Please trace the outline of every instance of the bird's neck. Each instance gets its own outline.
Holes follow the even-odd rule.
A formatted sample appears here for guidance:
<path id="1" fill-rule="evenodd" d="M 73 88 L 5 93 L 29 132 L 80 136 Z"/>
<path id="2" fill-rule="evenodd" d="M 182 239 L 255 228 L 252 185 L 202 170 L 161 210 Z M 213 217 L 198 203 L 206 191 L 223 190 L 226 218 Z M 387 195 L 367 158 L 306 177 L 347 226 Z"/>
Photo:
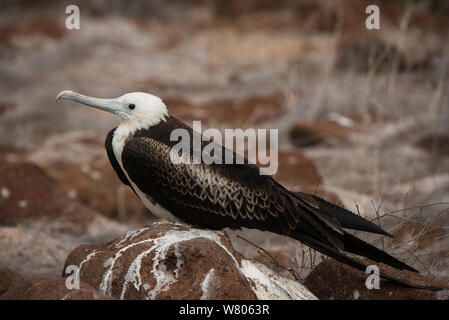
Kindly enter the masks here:
<path id="1" fill-rule="evenodd" d="M 113 149 L 116 156 L 121 162 L 121 154 L 124 147 L 128 138 L 135 134 L 139 130 L 147 130 L 158 125 L 162 122 L 166 122 L 166 117 L 163 117 L 157 120 L 145 121 L 143 118 L 138 121 L 133 119 L 128 119 L 121 122 L 114 132 L 113 141 Z"/>

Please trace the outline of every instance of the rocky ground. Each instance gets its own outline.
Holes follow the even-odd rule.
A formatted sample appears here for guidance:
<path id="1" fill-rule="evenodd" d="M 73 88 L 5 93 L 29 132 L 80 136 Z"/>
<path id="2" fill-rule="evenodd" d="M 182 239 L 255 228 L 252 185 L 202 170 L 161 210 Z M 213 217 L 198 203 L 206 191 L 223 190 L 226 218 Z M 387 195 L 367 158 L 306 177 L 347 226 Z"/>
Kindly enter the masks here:
<path id="1" fill-rule="evenodd" d="M 204 298 L 355 299 L 384 298 L 447 299 L 447 291 L 436 295 L 410 290 L 405 292 L 388 286 L 381 292 L 366 291 L 352 280 L 364 276 L 329 259 L 320 264 L 322 256 L 289 239 L 255 231 L 215 233 L 159 223 L 130 190 L 120 184 L 108 162 L 103 145 L 105 134 L 119 122 L 113 116 L 72 103 L 55 104 L 55 95 L 65 88 L 100 97 L 115 97 L 131 91 L 146 91 L 162 97 L 171 113 L 186 121 L 201 120 L 204 128 L 279 128 L 279 169 L 275 177 L 288 188 L 318 194 L 380 224 L 397 238 L 361 237 L 390 252 L 421 271 L 427 279 L 405 278 L 442 285 L 448 284 L 449 168 L 448 14 L 449 8 L 441 1 L 419 1 L 406 6 L 401 2 L 377 1 L 381 9 L 381 30 L 369 32 L 364 27 L 366 1 L 282 1 L 276 4 L 265 1 L 176 1 L 91 2 L 81 1 L 81 30 L 65 30 L 65 6 L 55 1 L 35 2 L 23 0 L 3 2 L 0 18 L 0 298 L 71 299 L 134 298 Z M 63 275 L 68 265 L 80 266 L 81 289 L 75 293 L 67 289 Z M 264 249 L 272 256 L 239 238 L 238 234 Z M 211 254 L 224 262 L 214 264 Z M 237 296 L 230 286 L 240 288 Z M 277 291 L 273 281 L 284 288 Z"/>

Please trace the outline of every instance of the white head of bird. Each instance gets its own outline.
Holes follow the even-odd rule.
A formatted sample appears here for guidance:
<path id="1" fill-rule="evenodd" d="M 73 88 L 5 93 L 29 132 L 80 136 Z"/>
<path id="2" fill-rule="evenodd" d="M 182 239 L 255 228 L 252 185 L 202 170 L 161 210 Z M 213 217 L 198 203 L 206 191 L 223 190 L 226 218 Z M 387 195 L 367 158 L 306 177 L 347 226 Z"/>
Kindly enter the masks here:
<path id="1" fill-rule="evenodd" d="M 149 128 L 156 125 L 165 120 L 168 115 L 167 107 L 159 97 L 147 93 L 139 92 L 134 92 L 125 94 L 117 98 L 109 99 L 104 99 L 86 96 L 69 90 L 64 90 L 57 95 L 56 100 L 63 99 L 71 100 L 80 103 L 99 109 L 115 114 L 124 119 L 123 124 L 129 128 L 131 132 L 141 129 Z"/>

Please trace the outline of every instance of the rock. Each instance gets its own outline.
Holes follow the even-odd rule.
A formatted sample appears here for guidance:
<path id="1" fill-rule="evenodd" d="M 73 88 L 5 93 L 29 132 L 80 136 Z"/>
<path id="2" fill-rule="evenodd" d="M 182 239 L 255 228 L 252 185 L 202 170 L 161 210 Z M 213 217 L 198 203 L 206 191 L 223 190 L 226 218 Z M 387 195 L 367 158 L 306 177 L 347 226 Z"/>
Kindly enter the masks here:
<path id="1" fill-rule="evenodd" d="M 420 289 L 409 288 L 392 283 L 392 282 L 381 280 L 380 285 L 380 289 L 366 289 L 365 282 L 369 274 L 360 271 L 336 261 L 332 259 L 327 259 L 313 269 L 306 279 L 304 283 L 319 299 L 346 300 L 403 300 L 407 299 L 416 300 L 445 299 L 449 299 L 449 287 L 444 283 L 412 272 L 395 269 L 380 263 L 376 263 L 379 267 L 380 271 L 408 282 L 422 285 L 435 286 L 445 289 L 442 291 L 432 291 Z M 373 261 L 366 264 L 375 264 Z"/>
<path id="2" fill-rule="evenodd" d="M 278 153 L 278 170 L 274 176 L 277 181 L 290 190 L 296 192 L 302 192 L 314 194 L 336 204 L 341 204 L 342 202 L 336 194 L 327 190 L 323 180 L 318 171 L 312 159 L 307 156 L 304 152 L 297 150 L 280 150 Z"/>
<path id="3" fill-rule="evenodd" d="M 445 156 L 449 156 L 449 134 L 432 134 L 424 137 L 416 141 L 415 145 L 419 148 L 433 154 L 438 155 L 438 157 Z"/>
<path id="4" fill-rule="evenodd" d="M 233 98 L 229 99 L 221 99 L 213 101 L 206 105 L 213 109 L 213 113 L 217 115 L 215 120 L 220 123 L 230 123 L 236 127 L 249 126 L 259 124 L 266 121 L 276 119 L 283 115 L 286 111 L 284 94 L 280 92 L 275 92 L 271 94 L 258 96 L 258 95 L 246 97 L 238 99 Z"/>
<path id="5" fill-rule="evenodd" d="M 7 291 L 8 290 L 25 279 L 22 276 L 15 272 L 7 268 L 0 268 L 0 295 Z"/>
<path id="6" fill-rule="evenodd" d="M 0 102 L 0 115 L 15 108 L 16 106 L 15 104 L 8 102 Z"/>
<path id="7" fill-rule="evenodd" d="M 298 122 L 289 132 L 290 140 L 296 147 L 300 148 L 312 146 L 324 143 L 345 143 L 349 141 L 349 134 L 351 129 L 338 123 L 339 122 L 331 120 L 317 123 L 310 123 Z"/>
<path id="8" fill-rule="evenodd" d="M 20 162 L 22 151 L 9 144 L 0 144 L 0 168 L 8 163 Z"/>
<path id="9" fill-rule="evenodd" d="M 305 287 L 301 283 L 279 275 L 260 263 L 247 260 L 242 260 L 242 264 L 241 271 L 247 278 L 250 281 L 251 285 L 259 300 L 316 300 L 317 298 Z"/>
<path id="10" fill-rule="evenodd" d="M 396 119 L 388 115 L 379 114 L 371 111 L 363 113 L 358 113 L 346 115 L 335 112 L 329 113 L 324 121 L 316 122 L 298 122 L 289 131 L 290 140 L 296 147 L 301 148 L 323 144 L 323 145 L 346 144 L 350 142 L 358 141 L 362 138 L 367 138 L 373 135 L 373 132 L 378 132 L 381 127 L 389 124 Z"/>
<path id="11" fill-rule="evenodd" d="M 277 119 L 285 114 L 286 110 L 284 94 L 280 92 L 275 92 L 268 95 L 255 95 L 239 98 L 232 98 L 212 99 L 207 102 L 195 105 L 185 98 L 178 96 L 168 97 L 163 99 L 172 114 L 189 123 L 194 120 L 206 121 L 209 125 L 218 124 L 222 125 L 227 124 L 233 127 L 249 127 L 267 121 Z"/>
<path id="12" fill-rule="evenodd" d="M 215 14 L 218 16 L 234 17 L 241 15 L 248 14 L 260 11 L 267 10 L 278 10 L 283 7 L 281 3 L 265 0 L 258 0 L 256 1 L 252 0 L 248 1 L 226 0 L 218 0 L 214 8 Z"/>
<path id="13" fill-rule="evenodd" d="M 120 299 L 259 299 L 270 297 L 280 299 L 299 298 L 303 293 L 295 291 L 299 286 L 291 280 L 274 274 L 258 264 L 244 259 L 232 246 L 228 237 L 222 232 L 194 229 L 177 224 L 163 223 L 155 223 L 139 230 L 129 231 L 126 235 L 111 242 L 94 245 L 83 245 L 75 248 L 67 258 L 64 269 L 70 265 L 80 266 L 80 279 L 104 293 Z M 283 281 L 280 289 L 273 284 L 279 278 Z"/>
<path id="14" fill-rule="evenodd" d="M 279 182 L 293 191 L 298 191 L 307 186 L 311 186 L 316 187 L 320 182 L 320 175 L 312 159 L 311 159 L 303 152 L 295 150 L 280 150 L 278 154 L 278 171 L 273 177 Z"/>
<path id="15" fill-rule="evenodd" d="M 0 167 L 0 175 L 2 178 L 0 182 L 0 224 L 9 225 L 15 225 L 26 220 L 45 217 L 54 218 L 62 218 L 80 227 L 85 228 L 93 219 L 96 213 L 92 210 L 67 197 L 65 190 L 54 180 L 50 177 L 39 167 L 30 163 L 23 162 L 19 163 L 8 163 Z"/>
<path id="16" fill-rule="evenodd" d="M 154 218 L 139 199 L 129 187 L 124 185 L 119 179 L 109 162 L 97 162 L 81 164 L 64 163 L 56 162 L 45 165 L 46 172 L 61 184 L 67 192 L 68 197 L 74 199 L 108 217 L 124 220 L 128 222 L 134 219 L 148 223 Z"/>
<path id="17" fill-rule="evenodd" d="M 15 23 L 3 25 L 0 29 L 0 40 L 3 42 L 8 43 L 12 42 L 15 37 L 20 36 L 35 36 L 48 37 L 58 39 L 62 38 L 65 34 L 67 30 L 64 27 L 58 20 L 51 17 L 43 17 L 41 16 L 32 20 L 27 20 L 20 24 Z"/>
<path id="18" fill-rule="evenodd" d="M 11 288 L 0 296 L 0 300 L 112 300 L 112 297 L 104 295 L 97 291 L 87 284 L 80 282 L 80 289 L 68 289 L 66 285 L 66 278 L 54 279 L 34 278 L 32 279 L 23 281 Z"/>
<path id="19" fill-rule="evenodd" d="M 163 101 L 166 105 L 170 113 L 183 121 L 187 122 L 190 125 L 188 121 L 198 120 L 203 121 L 207 119 L 211 116 L 210 110 L 205 106 L 201 104 L 194 104 L 188 99 L 182 96 L 177 95 L 175 96 L 168 96 L 163 98 Z"/>

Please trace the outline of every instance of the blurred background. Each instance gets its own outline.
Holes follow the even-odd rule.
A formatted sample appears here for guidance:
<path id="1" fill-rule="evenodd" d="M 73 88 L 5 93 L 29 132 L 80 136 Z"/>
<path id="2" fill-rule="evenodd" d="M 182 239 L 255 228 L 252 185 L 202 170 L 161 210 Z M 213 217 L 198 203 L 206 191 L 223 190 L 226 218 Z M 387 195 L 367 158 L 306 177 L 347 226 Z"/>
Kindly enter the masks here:
<path id="1" fill-rule="evenodd" d="M 37 276 L 59 277 L 68 252 L 80 244 L 111 240 L 137 226 L 149 224 L 155 219 L 132 193 L 119 182 L 108 161 L 103 145 L 107 132 L 118 124 L 118 119 L 106 113 L 69 102 L 55 104 L 55 94 L 67 89 L 98 97 L 113 98 L 128 92 L 143 91 L 159 96 L 166 102 L 170 113 L 191 124 L 191 120 L 201 120 L 204 128 L 278 128 L 280 149 L 277 179 L 288 188 L 318 194 L 382 225 L 395 239 L 364 238 L 424 272 L 447 280 L 449 208 L 449 93 L 448 88 L 449 28 L 449 2 L 445 0 L 420 1 L 308 0 L 270 0 L 77 1 L 80 11 L 80 30 L 67 30 L 65 26 L 67 1 L 2 0 L 0 8 L 0 267 L 9 267 L 26 277 Z M 281 264 L 294 267 L 302 277 L 321 259 L 292 241 L 255 232 L 241 233 L 272 253 Z M 365 8 L 372 3 L 380 7 L 380 30 L 367 30 Z M 237 247 L 247 256 L 273 265 L 254 248 L 234 239 Z"/>

